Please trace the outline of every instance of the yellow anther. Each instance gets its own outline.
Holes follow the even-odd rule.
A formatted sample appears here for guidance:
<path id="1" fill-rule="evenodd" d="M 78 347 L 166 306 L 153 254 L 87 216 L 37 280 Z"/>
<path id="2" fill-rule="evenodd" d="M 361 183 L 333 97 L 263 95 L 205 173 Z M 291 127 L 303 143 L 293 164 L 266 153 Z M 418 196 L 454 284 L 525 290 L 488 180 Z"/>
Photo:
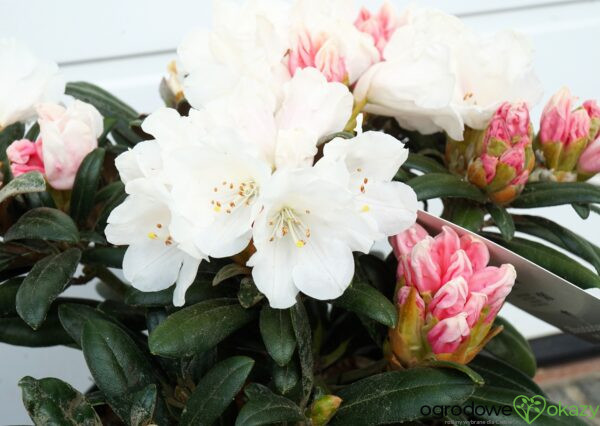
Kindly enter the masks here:
<path id="1" fill-rule="evenodd" d="M 370 210 L 370 206 L 366 204 L 362 206 L 361 211 L 364 212 L 369 212 Z"/>
<path id="2" fill-rule="evenodd" d="M 149 237 L 147 238 L 153 239 L 153 240 L 158 238 L 157 234 L 153 232 L 149 232 L 147 236 Z"/>
<path id="3" fill-rule="evenodd" d="M 219 212 L 221 211 L 221 207 L 219 205 L 215 205 L 213 209 L 215 212 Z"/>
<path id="4" fill-rule="evenodd" d="M 300 248 L 304 247 L 305 246 L 305 242 L 301 240 L 299 240 L 296 242 L 296 246 Z"/>

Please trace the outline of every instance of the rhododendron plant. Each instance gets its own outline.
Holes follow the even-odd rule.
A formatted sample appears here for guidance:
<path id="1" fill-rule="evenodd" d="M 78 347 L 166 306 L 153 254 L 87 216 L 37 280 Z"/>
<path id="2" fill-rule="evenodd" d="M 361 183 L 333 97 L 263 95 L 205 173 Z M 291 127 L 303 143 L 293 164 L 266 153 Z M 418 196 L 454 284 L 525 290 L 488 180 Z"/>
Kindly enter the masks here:
<path id="1" fill-rule="evenodd" d="M 572 334 L 587 328 L 562 323 L 574 301 L 594 297 L 577 288 L 600 287 L 600 265 L 590 242 L 560 224 L 523 212 L 532 208 L 568 205 L 583 219 L 598 211 L 600 190 L 591 178 L 600 171 L 600 108 L 592 99 L 578 107 L 565 89 L 550 100 L 539 123 L 529 115 L 541 94 L 528 39 L 512 30 L 481 36 L 458 18 L 432 8 L 357 5 L 351 0 L 214 0 L 210 28 L 190 29 L 167 65 L 159 90 L 166 106 L 140 113 L 108 91 L 86 81 L 63 83 L 56 65 L 38 60 L 17 41 L 0 42 L 0 343 L 34 347 L 62 345 L 82 352 L 94 385 L 78 391 L 60 379 L 24 377 L 20 382 L 25 407 L 36 425 L 257 425 L 268 424 L 313 425 L 439 424 L 422 408 L 485 403 L 509 412 L 506 423 L 523 423 L 511 406 L 513 399 L 543 395 L 535 383 L 536 359 L 527 340 L 510 324 L 511 312 L 502 308 L 506 299 Z M 486 411 L 450 420 L 496 423 L 498 416 Z M 593 301 L 579 305 L 570 322 L 587 321 Z M 97 286 L 87 299 L 64 292 L 74 286 Z M 531 309 L 532 294 L 547 301 L 542 309 Z"/>

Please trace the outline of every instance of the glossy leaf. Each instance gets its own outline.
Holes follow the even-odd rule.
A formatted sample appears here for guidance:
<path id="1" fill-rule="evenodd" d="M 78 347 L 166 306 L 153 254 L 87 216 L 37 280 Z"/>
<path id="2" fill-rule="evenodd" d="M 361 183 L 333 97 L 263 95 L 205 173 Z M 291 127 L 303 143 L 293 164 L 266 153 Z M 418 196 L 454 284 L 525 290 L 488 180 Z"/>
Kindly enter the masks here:
<path id="1" fill-rule="evenodd" d="M 445 206 L 443 216 L 446 219 L 462 227 L 475 232 L 480 231 L 484 223 L 485 211 L 477 204 L 464 200 L 453 200 L 453 201 Z"/>
<path id="2" fill-rule="evenodd" d="M 244 384 L 254 364 L 254 360 L 244 356 L 235 356 L 220 362 L 210 369 L 206 375 L 202 378 L 189 398 L 181 416 L 180 425 L 185 426 L 191 426 L 212 425 L 231 403 Z"/>
<path id="3" fill-rule="evenodd" d="M 167 357 L 177 357 L 191 356 L 196 353 L 205 351 L 216 345 L 230 334 L 253 319 L 256 314 L 253 310 L 243 309 L 235 299 L 214 299 L 195 304 L 172 314 L 151 333 L 149 339 L 150 350 L 154 354 Z"/>
<path id="4" fill-rule="evenodd" d="M 583 289 L 596 287 L 600 287 L 600 277 L 589 269 L 585 267 L 571 258 L 545 245 L 532 241 L 519 238 L 514 238 L 509 242 L 504 241 L 498 234 L 488 233 L 483 233 L 484 236 L 490 239 L 546 269 L 558 275 Z"/>
<path id="5" fill-rule="evenodd" d="M 355 281 L 346 290 L 342 296 L 332 302 L 334 305 L 365 316 L 389 327 L 395 327 L 397 320 L 397 311 L 393 304 L 384 296 L 374 288 L 367 284 Z"/>
<path id="6" fill-rule="evenodd" d="M 586 204 L 572 204 L 572 207 L 579 217 L 585 220 L 588 219 L 589 216 L 591 212 L 590 206 Z"/>
<path id="7" fill-rule="evenodd" d="M 141 390 L 133 394 L 130 412 L 130 419 L 129 424 L 132 426 L 146 426 L 158 423 L 154 421 L 154 414 L 156 409 L 158 393 L 157 386 L 154 384 L 150 384 Z"/>
<path id="8" fill-rule="evenodd" d="M 408 181 L 407 184 L 412 187 L 420 201 L 437 198 L 453 198 L 457 197 L 482 202 L 486 201 L 486 196 L 475 186 L 465 181 L 454 175 L 441 173 L 430 173 L 416 177 Z"/>
<path id="9" fill-rule="evenodd" d="M 92 426 L 103 426 L 101 421 L 91 405 L 82 394 L 66 383 L 56 378 L 46 378 L 38 380 L 31 377 L 25 377 L 20 380 L 19 385 L 22 390 L 22 396 L 24 404 L 31 418 L 36 425 Z"/>
<path id="10" fill-rule="evenodd" d="M 105 314 L 99 311 L 93 307 L 74 303 L 66 303 L 60 305 L 58 309 L 58 315 L 62 325 L 65 330 L 79 346 L 81 341 L 81 337 L 85 323 L 89 320 L 94 319 L 108 321 L 112 320 Z"/>
<path id="11" fill-rule="evenodd" d="M 302 410 L 292 401 L 282 396 L 276 395 L 263 385 L 255 384 L 251 384 L 246 388 L 245 392 L 249 400 L 242 408 L 239 413 L 235 423 L 236 426 L 254 426 L 274 424 L 278 424 L 286 422 L 297 422 L 305 420 Z"/>
<path id="12" fill-rule="evenodd" d="M 600 203 L 600 187 L 592 184 L 580 182 L 534 182 L 526 185 L 520 196 L 512 202 L 511 206 L 518 208 L 525 208 L 546 207 L 567 204 L 579 204 Z"/>
<path id="13" fill-rule="evenodd" d="M 503 207 L 495 204 L 491 204 L 491 203 L 486 206 L 488 211 L 489 212 L 494 223 L 500 231 L 503 237 L 506 241 L 510 241 L 514 237 L 515 231 L 515 226 L 512 215 Z"/>
<path id="14" fill-rule="evenodd" d="M 17 293 L 16 300 L 16 308 L 20 317 L 34 329 L 38 329 L 43 322 L 52 303 L 64 290 L 68 285 L 77 267 L 82 253 L 77 249 L 73 248 L 59 254 L 47 257 L 37 262 L 22 283 Z"/>
<path id="15" fill-rule="evenodd" d="M 300 405 L 304 408 L 310 396 L 314 382 L 314 361 L 312 347 L 312 333 L 308 316 L 305 308 L 301 301 L 298 301 L 290 310 L 290 315 L 293 328 L 296 339 L 301 369 L 301 378 L 303 397 Z"/>
<path id="16" fill-rule="evenodd" d="M 259 291 L 251 277 L 244 277 L 241 281 L 237 296 L 241 306 L 245 308 L 249 308 L 255 305 L 264 299 L 264 295 Z"/>
<path id="17" fill-rule="evenodd" d="M 0 285 L 0 317 L 13 316 L 17 314 L 15 305 L 16 297 L 17 292 L 23 280 L 23 277 L 18 277 L 6 281 Z"/>
<path id="18" fill-rule="evenodd" d="M 278 365 L 283 366 L 287 365 L 290 361 L 296 348 L 296 340 L 292 324 L 289 310 L 274 309 L 265 304 L 261 310 L 259 323 L 261 335 L 266 348 L 269 354 Z"/>
<path id="19" fill-rule="evenodd" d="M 404 168 L 417 170 L 427 174 L 428 173 L 449 173 L 448 169 L 444 165 L 432 158 L 424 155 L 413 153 L 409 153 L 407 160 L 404 162 L 403 166 Z"/>
<path id="20" fill-rule="evenodd" d="M 7 231 L 4 237 L 5 241 L 9 241 L 25 239 L 39 239 L 53 241 L 61 241 L 75 243 L 79 241 L 80 236 L 76 225 L 71 218 L 60 210 L 46 207 L 41 207 L 30 210 L 21 216 L 17 222 Z"/>
<path id="21" fill-rule="evenodd" d="M 251 270 L 247 267 L 240 265 L 236 263 L 232 263 L 222 267 L 217 273 L 214 278 L 212 284 L 214 287 L 225 281 L 236 276 L 243 275 L 249 275 Z"/>
<path id="22" fill-rule="evenodd" d="M 11 345 L 29 347 L 47 347 L 51 346 L 72 344 L 73 341 L 63 328 L 56 314 L 50 313 L 43 324 L 35 331 L 19 317 L 0 318 L 0 342 L 6 343 Z"/>
<path id="23" fill-rule="evenodd" d="M 363 426 L 408 422 L 424 418 L 421 409 L 424 405 L 432 406 L 437 405 L 460 405 L 473 394 L 475 387 L 471 379 L 464 374 L 448 369 L 416 368 L 407 370 L 378 374 L 356 382 L 340 390 L 337 394 L 343 401 L 330 425 L 338 425 L 359 424 Z"/>
<path id="24" fill-rule="evenodd" d="M 284 366 L 280 366 L 276 364 L 273 365 L 272 373 L 273 383 L 276 389 L 280 394 L 285 395 L 292 391 L 296 386 L 300 380 L 300 376 L 295 363 L 291 362 Z"/>
<path id="25" fill-rule="evenodd" d="M 124 256 L 126 249 L 125 247 L 94 247 L 88 249 L 83 252 L 81 262 L 85 264 L 97 264 L 108 267 L 121 269 Z"/>
<path id="26" fill-rule="evenodd" d="M 94 205 L 94 200 L 100 180 L 105 154 L 105 150 L 101 148 L 97 148 L 88 154 L 83 160 L 77 172 L 72 192 L 70 204 L 70 214 L 73 219 L 79 223 L 86 219 Z"/>
<path id="27" fill-rule="evenodd" d="M 46 187 L 46 183 L 42 174 L 36 170 L 19 176 L 13 179 L 0 189 L 0 203 L 10 197 L 21 194 L 40 192 L 45 191 Z"/>
<path id="28" fill-rule="evenodd" d="M 10 125 L 0 130 L 0 170 L 4 177 L 4 181 L 8 180 L 12 175 L 9 162 L 7 158 L 6 150 L 10 144 L 16 140 L 22 139 L 25 131 L 25 127 L 23 123 L 18 122 Z M 0 196 L 0 203 L 2 200 Z M 2 194 L 1 190 L 0 194 Z"/>
<path id="29" fill-rule="evenodd" d="M 109 321 L 91 318 L 85 322 L 81 337 L 82 351 L 95 383 L 106 397 L 108 402 L 122 420 L 129 421 L 131 409 L 133 405 L 133 394 L 152 384 L 157 382 L 153 369 L 140 349 L 128 334 L 118 326 Z"/>
<path id="30" fill-rule="evenodd" d="M 537 368 L 535 356 L 529 343 L 510 323 L 501 317 L 497 317 L 495 321 L 495 325 L 504 327 L 503 331 L 492 339 L 486 346 L 485 350 L 514 367 L 520 370 L 529 376 L 533 378 Z"/>
<path id="31" fill-rule="evenodd" d="M 545 240 L 562 248 L 576 255 L 589 262 L 595 267 L 597 272 L 600 273 L 600 249 L 582 237 L 566 228 L 550 220 L 540 217 L 524 215 L 515 217 L 517 229 L 521 232 L 529 234 Z"/>

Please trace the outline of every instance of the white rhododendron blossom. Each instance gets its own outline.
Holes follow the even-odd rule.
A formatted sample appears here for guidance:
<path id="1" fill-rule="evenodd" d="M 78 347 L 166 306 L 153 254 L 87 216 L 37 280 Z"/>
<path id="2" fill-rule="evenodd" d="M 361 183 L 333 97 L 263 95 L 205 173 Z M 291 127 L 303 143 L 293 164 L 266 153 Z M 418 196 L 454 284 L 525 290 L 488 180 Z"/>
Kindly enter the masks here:
<path id="1" fill-rule="evenodd" d="M 65 86 L 64 80 L 60 74 L 56 63 L 41 61 L 24 45 L 13 39 L 0 39 L 0 129 L 16 122 L 27 120 L 35 116 L 35 106 L 42 102 L 56 102 L 64 92 Z"/>
<path id="2" fill-rule="evenodd" d="M 281 102 L 275 102 L 276 95 L 253 90 L 261 85 L 247 85 L 224 97 L 209 102 L 206 108 L 190 111 L 189 117 L 181 117 L 175 110 L 164 108 L 149 116 L 143 123 L 143 130 L 155 137 L 154 141 L 143 142 L 117 158 L 117 164 L 129 196 L 109 217 L 106 233 L 110 243 L 129 244 L 123 265 L 125 277 L 137 288 L 144 291 L 158 291 L 175 283 L 174 304 L 183 305 L 186 288 L 192 283 L 201 259 L 235 256 L 252 244 L 255 252 L 248 262 L 257 288 L 264 293 L 273 307 L 286 308 L 294 304 L 299 291 L 323 301 L 339 297 L 349 285 L 354 274 L 353 251 L 368 252 L 375 241 L 403 230 L 415 221 L 417 206 L 416 195 L 407 185 L 391 180 L 407 156 L 407 151 L 397 139 L 380 133 L 368 132 L 348 140 L 336 139 L 325 145 L 322 159 L 315 163 L 320 144 L 327 136 L 344 130 L 352 116 L 352 95 L 344 84 L 327 81 L 325 76 L 312 67 L 297 72 L 281 89 Z"/>
<path id="3" fill-rule="evenodd" d="M 366 111 L 397 118 L 400 125 L 409 130 L 416 130 L 424 134 L 445 131 L 452 139 L 463 140 L 464 125 L 478 129 L 483 128 L 500 104 L 506 101 L 514 102 L 523 101 L 531 106 L 539 101 L 542 94 L 541 86 L 533 69 L 532 49 L 524 37 L 512 31 L 501 32 L 491 37 L 482 37 L 470 30 L 457 18 L 434 9 L 417 8 L 408 10 L 402 25 L 396 30 L 386 46 L 383 54 L 384 60 L 370 68 L 360 79 L 354 91 L 356 101 L 367 102 Z"/>

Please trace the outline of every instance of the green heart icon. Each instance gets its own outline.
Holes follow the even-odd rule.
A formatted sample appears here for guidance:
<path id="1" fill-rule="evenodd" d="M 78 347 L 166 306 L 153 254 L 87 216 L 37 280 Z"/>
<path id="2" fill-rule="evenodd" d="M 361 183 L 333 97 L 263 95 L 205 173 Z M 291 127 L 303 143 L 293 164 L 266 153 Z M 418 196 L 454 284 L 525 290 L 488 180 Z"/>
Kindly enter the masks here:
<path id="1" fill-rule="evenodd" d="M 529 424 L 536 420 L 544 411 L 546 407 L 546 401 L 543 396 L 537 395 L 531 397 L 520 395 L 514 399 L 513 404 L 515 410 L 518 415 L 522 418 Z"/>

